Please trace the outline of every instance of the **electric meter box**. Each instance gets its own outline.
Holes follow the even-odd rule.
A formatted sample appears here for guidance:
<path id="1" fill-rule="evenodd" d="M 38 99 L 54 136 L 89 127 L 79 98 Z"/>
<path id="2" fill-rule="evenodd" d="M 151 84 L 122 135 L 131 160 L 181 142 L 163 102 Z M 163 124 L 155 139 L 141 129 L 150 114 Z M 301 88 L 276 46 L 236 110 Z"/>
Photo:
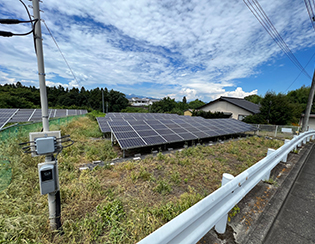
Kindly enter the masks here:
<path id="1" fill-rule="evenodd" d="M 56 189 L 56 180 L 57 182 L 56 175 L 56 168 L 54 160 L 53 162 L 49 163 L 42 163 L 38 164 L 39 177 L 40 189 L 41 194 L 44 195 L 48 193 L 54 192 Z"/>

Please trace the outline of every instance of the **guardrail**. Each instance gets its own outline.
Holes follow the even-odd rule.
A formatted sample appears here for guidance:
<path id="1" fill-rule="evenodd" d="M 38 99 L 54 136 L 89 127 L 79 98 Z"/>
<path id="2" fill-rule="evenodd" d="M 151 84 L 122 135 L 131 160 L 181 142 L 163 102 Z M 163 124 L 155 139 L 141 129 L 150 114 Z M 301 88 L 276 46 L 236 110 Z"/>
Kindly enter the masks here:
<path id="1" fill-rule="evenodd" d="M 262 180 L 268 180 L 272 169 L 281 161 L 286 162 L 288 154 L 293 150 L 309 141 L 314 139 L 315 134 L 315 130 L 302 133 L 298 136 L 294 136 L 293 140 L 285 140 L 285 144 L 276 150 L 268 150 L 268 155 L 254 165 L 235 177 L 224 173 L 221 187 L 193 206 L 140 241 L 139 244 L 150 244 L 157 243 L 161 244 L 168 243 L 172 243 L 176 244 L 183 243 L 196 243 L 211 229 L 215 227 L 216 231 L 220 233 L 224 233 L 226 228 L 228 212 L 253 188 Z"/>

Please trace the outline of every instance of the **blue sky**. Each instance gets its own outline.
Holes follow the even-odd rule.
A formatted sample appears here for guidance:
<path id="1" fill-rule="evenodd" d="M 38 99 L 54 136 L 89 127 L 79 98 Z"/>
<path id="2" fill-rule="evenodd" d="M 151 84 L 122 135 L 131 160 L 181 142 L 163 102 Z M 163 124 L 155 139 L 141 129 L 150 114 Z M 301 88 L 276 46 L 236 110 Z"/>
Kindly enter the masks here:
<path id="1" fill-rule="evenodd" d="M 184 95 L 189 101 L 197 99 L 208 102 L 221 96 L 242 97 L 253 94 L 264 95 L 268 90 L 282 93 L 312 84 L 310 79 L 303 74 L 291 85 L 300 72 L 267 33 L 242 1 L 238 0 L 181 0 L 147 0 L 125 0 L 107 1 L 87 0 L 83 1 L 63 0 L 48 1 L 43 0 L 41 17 L 47 24 L 57 41 L 59 46 L 76 76 L 79 84 L 74 79 L 44 25 L 42 25 L 47 86 L 82 87 L 88 89 L 103 87 L 120 91 L 126 94 L 134 94 L 158 98 L 169 96 L 181 101 Z M 260 0 L 260 4 L 288 46 L 304 67 L 315 52 L 314 33 L 303 0 Z M 31 36 L 6 38 L 0 36 L 0 84 L 21 82 L 25 85 L 38 86 L 37 65 Z M 9 18 L 28 19 L 25 9 L 18 0 L 0 0 L 0 18 Z M 30 27 L 26 24 L 21 25 L 0 25 L 0 31 L 27 32 Z M 306 68 L 308 74 L 313 75 L 315 56 Z"/>

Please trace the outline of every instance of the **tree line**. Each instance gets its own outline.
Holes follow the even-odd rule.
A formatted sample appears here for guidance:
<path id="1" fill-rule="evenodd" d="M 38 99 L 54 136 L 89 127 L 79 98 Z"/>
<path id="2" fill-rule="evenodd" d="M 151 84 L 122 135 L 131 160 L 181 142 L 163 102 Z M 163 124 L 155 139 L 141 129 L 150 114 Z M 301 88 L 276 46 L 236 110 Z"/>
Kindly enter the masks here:
<path id="1" fill-rule="evenodd" d="M 104 95 L 104 101 L 108 103 L 108 112 L 119 112 L 128 106 L 128 100 L 123 93 L 105 88 L 98 88 L 87 90 L 83 87 L 81 89 L 75 88 L 68 89 L 60 85 L 57 87 L 47 87 L 47 96 L 49 108 L 57 108 L 61 109 L 65 108 L 70 109 L 82 109 L 102 111 L 102 92 Z M 34 86 L 27 87 L 22 85 L 19 81 L 15 84 L 10 84 L 0 85 L 0 108 L 40 108 L 40 90 Z"/>
<path id="2" fill-rule="evenodd" d="M 253 115 L 248 116 L 242 121 L 249 123 L 261 124 L 265 124 L 286 125 L 293 124 L 297 125 L 301 117 L 301 114 L 305 112 L 306 107 L 310 90 L 310 87 L 301 86 L 301 88 L 291 91 L 286 94 L 280 93 L 276 94 L 276 93 L 272 91 L 268 91 L 264 96 L 253 95 L 245 97 L 245 99 L 252 102 L 260 105 L 260 113 Z M 315 113 L 315 108 L 313 105 L 312 108 L 311 113 Z"/>
<path id="3" fill-rule="evenodd" d="M 104 100 L 108 105 L 108 112 L 141 112 L 164 113 L 175 113 L 181 115 L 189 108 L 192 112 L 193 116 L 201 116 L 207 118 L 225 118 L 227 114 L 198 111 L 198 108 L 206 104 L 202 101 L 197 99 L 188 103 L 186 97 L 183 97 L 182 101 L 176 101 L 170 97 L 166 97 L 146 108 L 134 108 L 129 106 L 128 100 L 123 93 L 105 88 L 98 88 L 87 90 L 83 87 L 79 89 L 75 88 L 68 89 L 60 85 L 57 87 L 47 87 L 48 104 L 49 108 L 86 109 L 90 111 L 94 110 L 99 111 L 103 111 L 102 98 L 102 92 L 104 95 Z M 248 123 L 286 125 L 289 124 L 298 124 L 301 114 L 305 111 L 309 93 L 310 87 L 301 86 L 301 88 L 291 91 L 286 94 L 269 91 L 263 96 L 255 95 L 246 96 L 245 99 L 252 102 L 260 105 L 260 113 L 248 116 L 243 121 Z M 40 90 L 34 86 L 27 87 L 18 82 L 15 84 L 10 84 L 0 85 L 0 108 L 40 108 Z M 313 105 L 311 113 L 315 113 L 315 108 Z M 105 111 L 107 110 L 105 104 Z"/>

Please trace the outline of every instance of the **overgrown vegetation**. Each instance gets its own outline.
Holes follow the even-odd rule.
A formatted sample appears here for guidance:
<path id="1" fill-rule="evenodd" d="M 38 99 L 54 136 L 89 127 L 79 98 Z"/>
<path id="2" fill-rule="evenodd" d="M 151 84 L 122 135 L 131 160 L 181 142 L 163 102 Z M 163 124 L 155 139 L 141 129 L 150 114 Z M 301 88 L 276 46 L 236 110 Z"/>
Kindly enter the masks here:
<path id="1" fill-rule="evenodd" d="M 135 243 L 188 208 L 219 187 L 223 173 L 238 174 L 258 161 L 265 156 L 268 148 L 277 148 L 282 145 L 281 141 L 271 140 L 255 137 L 251 137 L 241 140 L 228 142 L 211 146 L 201 146 L 192 147 L 165 155 L 159 152 L 156 157 L 148 156 L 142 161 L 128 161 L 114 165 L 106 164 L 106 167 L 97 167 L 92 170 L 79 171 L 79 167 L 94 160 L 109 161 L 117 156 L 111 145 L 110 141 L 102 139 L 96 121 L 88 117 L 83 117 L 70 123 L 66 126 L 61 126 L 62 135 L 69 134 L 76 143 L 69 148 L 65 148 L 58 158 L 62 205 L 62 219 L 64 234 L 61 236 L 49 230 L 47 196 L 41 196 L 39 190 L 37 164 L 45 159 L 40 157 L 32 158 L 28 155 L 22 153 L 17 143 L 27 141 L 27 137 L 12 138 L 0 144 L 0 153 L 10 159 L 13 172 L 12 181 L 8 188 L 0 192 L 0 242 L 9 243 Z M 60 129 L 55 126 L 51 130 Z"/>

